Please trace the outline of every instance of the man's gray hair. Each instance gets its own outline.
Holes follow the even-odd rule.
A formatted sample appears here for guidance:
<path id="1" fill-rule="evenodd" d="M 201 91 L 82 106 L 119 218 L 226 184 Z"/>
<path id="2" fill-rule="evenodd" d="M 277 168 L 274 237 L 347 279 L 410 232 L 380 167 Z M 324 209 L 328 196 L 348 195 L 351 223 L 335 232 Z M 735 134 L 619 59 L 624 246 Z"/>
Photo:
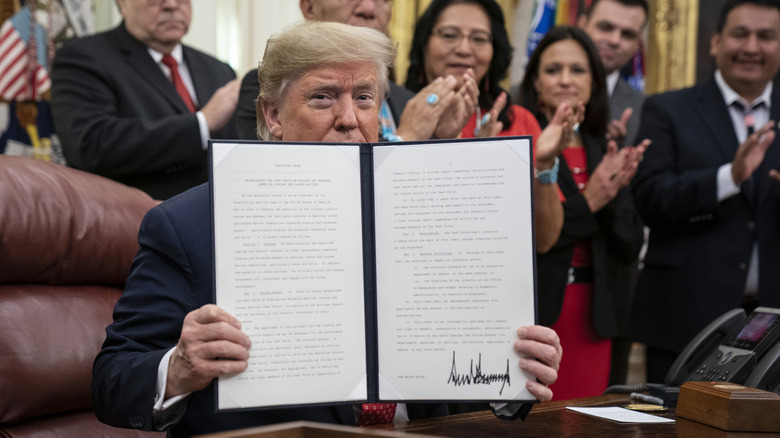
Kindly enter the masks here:
<path id="1" fill-rule="evenodd" d="M 396 50 L 394 43 L 385 35 L 373 29 L 332 22 L 305 21 L 273 36 L 268 40 L 263 58 L 258 69 L 258 78 L 260 90 L 256 103 L 258 131 L 261 138 L 268 140 L 271 136 L 262 111 L 263 103 L 267 101 L 278 103 L 287 85 L 298 79 L 311 70 L 328 65 L 350 63 L 375 63 L 379 82 L 380 102 L 386 96 L 389 88 L 387 73 L 395 58 Z"/>

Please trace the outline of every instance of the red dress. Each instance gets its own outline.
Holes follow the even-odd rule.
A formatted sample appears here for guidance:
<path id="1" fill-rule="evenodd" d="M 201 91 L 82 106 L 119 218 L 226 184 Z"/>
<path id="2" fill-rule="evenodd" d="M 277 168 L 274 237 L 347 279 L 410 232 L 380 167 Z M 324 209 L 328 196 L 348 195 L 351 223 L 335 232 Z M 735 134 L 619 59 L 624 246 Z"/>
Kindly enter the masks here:
<path id="1" fill-rule="evenodd" d="M 557 381 L 551 388 L 553 392 L 553 400 L 562 400 L 574 398 L 601 395 L 608 385 L 611 356 L 611 339 L 600 337 L 595 331 L 592 320 L 593 310 L 593 282 L 568 284 L 566 288 L 560 317 L 552 327 L 560 337 L 563 353 Z M 581 193 L 589 178 L 585 148 L 579 147 L 571 147 L 563 150 L 563 157 Z M 571 267 L 592 267 L 592 253 L 589 239 L 584 239 L 575 244 Z"/>

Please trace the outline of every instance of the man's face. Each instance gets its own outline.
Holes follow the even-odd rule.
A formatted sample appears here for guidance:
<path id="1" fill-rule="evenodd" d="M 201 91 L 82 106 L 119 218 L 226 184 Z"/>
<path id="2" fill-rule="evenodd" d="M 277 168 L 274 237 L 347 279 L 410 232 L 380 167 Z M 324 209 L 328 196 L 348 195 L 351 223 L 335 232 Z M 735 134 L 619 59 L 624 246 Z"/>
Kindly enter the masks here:
<path id="1" fill-rule="evenodd" d="M 120 10 L 125 20 L 128 31 L 135 37 L 153 49 L 166 53 L 180 42 L 181 38 L 187 33 L 191 18 L 191 6 L 189 0 L 117 0 Z"/>
<path id="2" fill-rule="evenodd" d="M 640 43 L 641 31 L 647 17 L 642 6 L 626 6 L 618 2 L 610 0 L 600 0 L 591 11 L 590 18 L 584 17 L 580 20 L 580 26 L 590 36 L 597 48 L 607 74 L 624 67 L 639 48 Z"/>
<path id="3" fill-rule="evenodd" d="M 762 89 L 776 74 L 780 65 L 780 11 L 775 8 L 749 4 L 743 4 L 732 9 L 727 16 L 722 32 L 715 34 L 711 40 L 710 54 L 715 58 L 717 66 L 727 83 L 741 95 L 744 91 Z"/>
<path id="4" fill-rule="evenodd" d="M 377 142 L 378 138 L 378 114 L 382 99 L 379 90 L 379 84 L 376 67 L 373 63 L 327 65 L 310 71 L 304 74 L 285 88 L 278 103 L 264 102 L 262 110 L 271 133 L 275 139 L 285 141 L 334 142 L 343 143 Z"/>
<path id="5" fill-rule="evenodd" d="M 372 28 L 387 35 L 388 25 L 392 12 L 392 0 L 300 0 L 300 6 L 304 16 L 308 20 L 336 22 L 358 26 Z"/>

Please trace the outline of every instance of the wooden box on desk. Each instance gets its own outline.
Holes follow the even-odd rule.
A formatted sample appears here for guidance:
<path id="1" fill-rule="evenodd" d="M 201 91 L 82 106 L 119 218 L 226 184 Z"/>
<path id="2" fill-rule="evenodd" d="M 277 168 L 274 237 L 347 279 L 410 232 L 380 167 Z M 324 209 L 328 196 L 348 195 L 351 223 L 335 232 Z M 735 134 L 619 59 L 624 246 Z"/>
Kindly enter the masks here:
<path id="1" fill-rule="evenodd" d="M 755 432 L 780 432 L 780 396 L 775 393 L 724 382 L 686 382 L 680 389 L 676 412 L 677 416 L 689 419 L 728 431 Z"/>

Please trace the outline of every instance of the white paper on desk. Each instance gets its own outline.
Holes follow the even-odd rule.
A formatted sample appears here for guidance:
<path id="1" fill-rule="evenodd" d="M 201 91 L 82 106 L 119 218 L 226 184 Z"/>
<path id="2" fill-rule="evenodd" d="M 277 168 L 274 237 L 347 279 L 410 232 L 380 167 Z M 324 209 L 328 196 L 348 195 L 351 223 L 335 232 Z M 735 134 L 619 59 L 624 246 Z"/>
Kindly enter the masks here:
<path id="1" fill-rule="evenodd" d="M 589 415 L 614 421 L 625 423 L 674 423 L 673 419 L 666 418 L 648 414 L 619 407 L 567 407 L 567 409 Z"/>

